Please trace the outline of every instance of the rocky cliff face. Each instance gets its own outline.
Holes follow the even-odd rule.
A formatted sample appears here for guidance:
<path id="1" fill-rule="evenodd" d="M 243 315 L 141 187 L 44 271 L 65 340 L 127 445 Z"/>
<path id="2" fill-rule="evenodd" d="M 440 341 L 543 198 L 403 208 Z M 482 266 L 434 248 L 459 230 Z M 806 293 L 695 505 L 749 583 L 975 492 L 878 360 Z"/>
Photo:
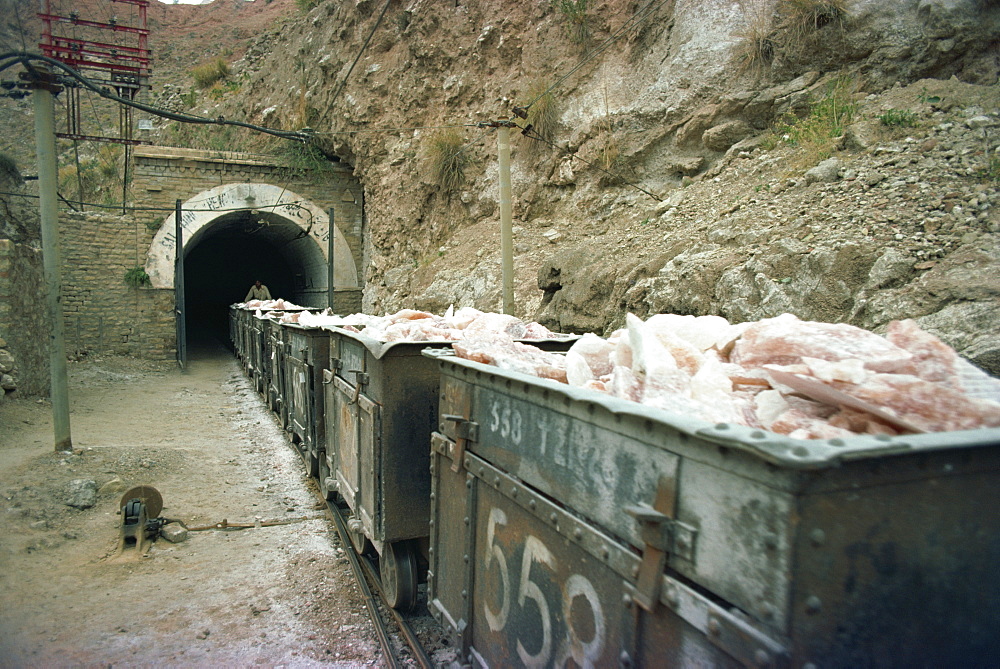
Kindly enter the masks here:
<path id="1" fill-rule="evenodd" d="M 759 319 L 789 310 L 806 319 L 850 322 L 877 330 L 894 318 L 912 317 L 985 367 L 1000 373 L 996 183 L 1000 6 L 984 0 L 869 0 L 793 3 L 776 0 L 592 0 L 583 15 L 561 10 L 548 0 L 526 2 L 326 0 L 252 47 L 236 66 L 250 81 L 218 110 L 228 117 L 293 128 L 310 126 L 327 151 L 350 163 L 364 186 L 367 231 L 365 309 L 376 312 L 407 306 L 442 310 L 450 303 L 497 310 L 501 298 L 496 132 L 476 124 L 512 117 L 515 107 L 525 107 L 542 140 L 514 133 L 513 172 L 517 312 L 565 331 L 605 331 L 621 323 L 626 312 L 718 313 L 734 320 Z M 825 164 L 826 154 L 808 155 L 791 131 L 768 132 L 791 115 L 806 117 L 832 92 L 852 108 Z M 444 189 L 433 173 L 433 141 L 446 125 L 460 133 L 465 177 L 459 188 Z M 818 8 L 805 18 L 792 13 L 795 4 Z"/>

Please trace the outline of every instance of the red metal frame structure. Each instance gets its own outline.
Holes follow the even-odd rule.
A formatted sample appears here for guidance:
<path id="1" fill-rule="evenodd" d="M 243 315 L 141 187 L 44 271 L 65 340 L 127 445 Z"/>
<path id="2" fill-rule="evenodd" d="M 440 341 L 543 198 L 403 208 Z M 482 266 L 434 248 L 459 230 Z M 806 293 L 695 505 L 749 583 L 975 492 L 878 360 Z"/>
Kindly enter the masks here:
<path id="1" fill-rule="evenodd" d="M 64 13 L 53 7 L 53 0 L 43 0 L 43 9 L 38 15 L 43 25 L 42 39 L 39 45 L 43 54 L 69 65 L 94 82 L 111 86 L 121 98 L 135 99 L 142 88 L 148 88 L 151 74 L 151 51 L 148 46 L 147 10 L 151 0 L 103 0 L 102 7 L 113 10 L 116 5 L 132 6 L 135 11 L 129 12 L 128 21 L 124 21 L 110 11 L 99 20 L 82 17 L 78 8 Z M 78 140 L 107 141 L 129 145 L 150 143 L 133 139 L 132 107 L 120 105 L 119 137 L 96 136 L 82 133 L 80 88 L 71 86 L 67 89 L 67 133 L 57 133 L 58 137 Z M 75 8 L 78 3 L 69 2 Z M 73 34 L 65 34 L 67 28 Z"/>

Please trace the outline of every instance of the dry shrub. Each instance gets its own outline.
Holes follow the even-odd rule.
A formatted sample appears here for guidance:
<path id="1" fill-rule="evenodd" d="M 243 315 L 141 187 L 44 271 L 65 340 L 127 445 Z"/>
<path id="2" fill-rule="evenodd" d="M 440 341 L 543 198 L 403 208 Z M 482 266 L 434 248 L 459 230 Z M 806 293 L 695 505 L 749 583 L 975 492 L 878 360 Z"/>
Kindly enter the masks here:
<path id="1" fill-rule="evenodd" d="M 529 86 L 526 96 L 529 100 L 527 123 L 533 127 L 531 133 L 547 141 L 551 141 L 555 135 L 558 122 L 558 112 L 556 99 L 549 90 L 549 86 L 546 81 L 539 80 L 534 82 Z M 534 141 L 529 145 L 536 150 L 544 146 L 544 142 Z"/>
<path id="2" fill-rule="evenodd" d="M 814 33 L 824 26 L 833 24 L 841 29 L 849 12 L 851 0 L 780 0 L 777 7 L 777 12 L 780 18 L 778 26 L 782 34 L 782 48 L 790 52 L 800 52 L 808 46 Z"/>
<path id="3" fill-rule="evenodd" d="M 191 72 L 192 77 L 198 87 L 204 89 L 212 87 L 215 83 L 227 77 L 230 73 L 229 65 L 221 56 L 206 62 L 194 67 Z"/>
<path id="4" fill-rule="evenodd" d="M 770 2 L 766 0 L 738 0 L 738 6 L 745 19 L 745 25 L 732 34 L 739 40 L 731 56 L 739 70 L 758 73 L 769 66 L 774 57 L 777 45 L 773 13 Z"/>
<path id="5" fill-rule="evenodd" d="M 448 193 L 458 190 L 465 182 L 465 169 L 468 164 L 469 159 L 464 149 L 465 142 L 463 135 L 458 131 L 453 129 L 437 132 L 427 140 L 426 152 L 428 168 L 441 188 Z"/>

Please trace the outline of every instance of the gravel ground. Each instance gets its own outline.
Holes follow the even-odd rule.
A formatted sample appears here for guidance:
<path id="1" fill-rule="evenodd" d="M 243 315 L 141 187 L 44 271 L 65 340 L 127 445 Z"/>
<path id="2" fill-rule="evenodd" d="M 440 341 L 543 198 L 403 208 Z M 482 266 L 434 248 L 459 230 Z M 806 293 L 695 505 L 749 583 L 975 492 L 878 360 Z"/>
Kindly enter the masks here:
<path id="1" fill-rule="evenodd" d="M 42 400 L 6 398 L 0 408 L 0 666 L 268 665 L 301 666 L 383 666 L 372 626 L 332 522 L 327 517 L 292 447 L 229 353 L 197 351 L 187 374 L 170 364 L 111 357 L 70 364 L 71 425 L 75 449 L 72 454 L 53 453 L 50 405 Z M 180 544 L 158 539 L 147 552 L 118 548 L 120 517 L 117 513 L 124 490 L 137 485 L 153 485 L 164 497 L 163 517 L 181 519 L 190 527 L 261 520 L 266 526 L 251 529 L 194 531 Z M 68 506 L 71 480 L 93 481 L 99 491 L 91 507 Z"/>

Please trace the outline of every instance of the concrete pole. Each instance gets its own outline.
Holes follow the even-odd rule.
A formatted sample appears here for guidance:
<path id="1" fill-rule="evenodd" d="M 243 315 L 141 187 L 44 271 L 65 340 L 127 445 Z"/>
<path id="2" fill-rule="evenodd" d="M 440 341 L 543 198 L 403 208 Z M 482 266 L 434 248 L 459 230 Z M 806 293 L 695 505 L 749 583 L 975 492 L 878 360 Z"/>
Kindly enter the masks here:
<path id="1" fill-rule="evenodd" d="M 333 313 L 336 313 L 335 306 L 335 233 L 335 211 L 333 207 L 328 208 L 328 306 Z"/>
<path id="2" fill-rule="evenodd" d="M 510 165 L 510 122 L 501 121 L 498 125 L 498 145 L 499 167 L 501 236 L 502 276 L 502 309 L 504 314 L 513 314 L 514 308 L 513 273 L 512 212 L 511 178 Z"/>
<path id="3" fill-rule="evenodd" d="M 64 323 L 61 302 L 61 262 L 58 229 L 57 170 L 56 163 L 53 97 L 47 81 L 39 80 L 35 82 L 33 96 L 39 191 L 39 202 L 47 312 L 50 324 L 50 339 L 49 343 L 51 387 L 55 451 L 72 451 L 69 410 L 67 365 L 64 337 Z"/>

